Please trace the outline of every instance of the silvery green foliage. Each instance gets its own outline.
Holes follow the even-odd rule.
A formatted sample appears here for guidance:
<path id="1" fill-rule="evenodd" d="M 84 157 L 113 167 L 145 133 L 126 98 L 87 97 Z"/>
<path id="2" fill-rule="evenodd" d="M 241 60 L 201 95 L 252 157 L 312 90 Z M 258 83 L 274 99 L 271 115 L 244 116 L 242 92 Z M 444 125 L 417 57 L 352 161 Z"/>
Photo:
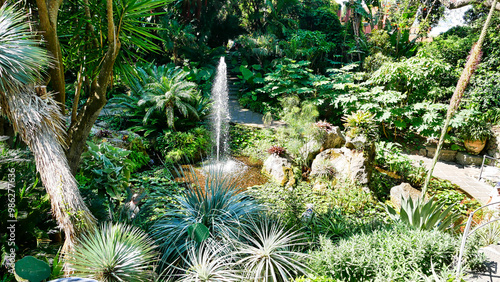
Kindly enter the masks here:
<path id="1" fill-rule="evenodd" d="M 207 240 L 198 247 L 193 244 L 189 246 L 185 260 L 185 265 L 183 273 L 179 277 L 179 282 L 225 282 L 242 281 L 241 272 L 237 269 L 227 246 L 216 241 L 212 240 Z"/>
<path id="2" fill-rule="evenodd" d="M 288 231 L 280 224 L 272 221 L 266 218 L 260 222 L 254 221 L 251 222 L 247 231 L 242 234 L 242 238 L 238 241 L 234 242 L 235 251 L 233 253 L 236 259 L 236 264 L 242 269 L 244 277 L 249 281 L 289 281 L 293 278 L 306 272 L 308 268 L 303 262 L 308 255 L 294 250 L 298 246 L 302 245 L 301 241 L 302 233 Z"/>
<path id="3" fill-rule="evenodd" d="M 220 172 L 210 172 L 202 185 L 193 185 L 185 191 L 184 195 L 176 198 L 176 208 L 165 213 L 159 221 L 157 221 L 153 227 L 153 234 L 157 241 L 162 253 L 162 265 L 166 266 L 172 263 L 180 257 L 186 254 L 192 241 L 189 237 L 188 230 L 191 225 L 198 223 L 205 225 L 209 230 L 211 239 L 230 236 L 234 236 L 241 232 L 242 226 L 245 226 L 252 216 L 263 210 L 261 206 L 245 192 L 241 192 L 234 177 L 224 175 Z M 187 175 L 183 173 L 185 177 L 189 177 Z M 197 182 L 197 179 L 192 181 Z"/>
<path id="4" fill-rule="evenodd" d="M 86 278 L 90 278 L 105 282 L 124 281 L 133 282 L 152 281 L 154 274 L 154 264 L 157 260 L 153 242 L 143 231 L 138 228 L 121 224 L 104 223 L 100 228 L 96 228 L 88 233 L 79 238 L 73 252 L 69 256 L 68 261 L 77 276 Z"/>

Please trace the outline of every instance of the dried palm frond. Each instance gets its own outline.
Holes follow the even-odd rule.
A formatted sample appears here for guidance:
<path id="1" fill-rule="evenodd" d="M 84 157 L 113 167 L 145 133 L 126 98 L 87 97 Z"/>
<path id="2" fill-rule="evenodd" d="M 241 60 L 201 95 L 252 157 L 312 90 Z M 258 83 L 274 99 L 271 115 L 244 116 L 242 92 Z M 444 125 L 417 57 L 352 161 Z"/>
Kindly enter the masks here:
<path id="1" fill-rule="evenodd" d="M 67 237 L 62 251 L 68 251 L 73 247 L 74 237 L 82 228 L 94 225 L 95 219 L 85 205 L 78 189 L 76 181 L 69 168 L 62 144 L 64 139 L 64 127 L 62 121 L 62 115 L 56 102 L 50 97 L 43 99 L 37 96 L 32 85 L 19 90 L 17 94 L 9 93 L 0 96 L 0 102 L 3 114 L 7 116 L 12 123 L 15 129 L 34 154 L 37 169 L 51 201 L 52 211 L 56 218 L 60 227 L 64 230 Z"/>
<path id="2" fill-rule="evenodd" d="M 36 34 L 30 31 L 27 16 L 22 10 L 15 6 L 3 5 L 0 9 L 0 113 L 8 117 L 15 129 L 34 154 L 37 169 L 51 201 L 52 210 L 60 227 L 65 231 L 66 237 L 63 252 L 71 250 L 77 232 L 87 226 L 94 224 L 95 220 L 85 205 L 78 189 L 76 181 L 70 171 L 63 148 L 64 140 L 64 127 L 62 121 L 62 116 L 56 103 L 51 97 L 40 98 L 36 94 L 33 84 L 40 80 L 40 72 L 50 61 L 44 49 L 40 48 L 39 43 L 36 38 Z"/>

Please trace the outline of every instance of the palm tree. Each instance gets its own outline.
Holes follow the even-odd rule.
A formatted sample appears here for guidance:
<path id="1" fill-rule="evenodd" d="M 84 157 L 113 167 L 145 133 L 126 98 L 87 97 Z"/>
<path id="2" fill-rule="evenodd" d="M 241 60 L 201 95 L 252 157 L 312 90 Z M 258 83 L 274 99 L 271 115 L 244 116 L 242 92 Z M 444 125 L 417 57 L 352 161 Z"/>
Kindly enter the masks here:
<path id="1" fill-rule="evenodd" d="M 139 106 L 145 105 L 149 106 L 142 122 L 146 123 L 152 113 L 156 110 L 164 111 L 167 119 L 167 126 L 174 128 L 174 111 L 178 110 L 185 118 L 190 114 L 198 118 L 197 110 L 191 104 L 198 93 L 195 83 L 186 80 L 188 73 L 177 67 L 173 68 L 166 66 L 151 66 L 149 69 L 139 71 L 144 77 L 142 81 L 145 83 L 140 91 L 142 95 L 142 99 L 138 103 Z"/>
<path id="2" fill-rule="evenodd" d="M 46 51 L 39 47 L 34 33 L 30 32 L 27 18 L 18 7 L 3 5 L 0 9 L 0 113 L 8 118 L 12 123 L 14 128 L 34 154 L 37 169 L 51 201 L 52 211 L 59 225 L 65 231 L 66 239 L 63 249 L 63 253 L 72 249 L 76 234 L 84 228 L 94 224 L 95 219 L 85 205 L 79 192 L 77 184 L 69 168 L 63 148 L 64 144 L 64 126 L 59 106 L 50 95 L 37 96 L 34 84 L 40 79 L 40 70 L 50 64 Z"/>

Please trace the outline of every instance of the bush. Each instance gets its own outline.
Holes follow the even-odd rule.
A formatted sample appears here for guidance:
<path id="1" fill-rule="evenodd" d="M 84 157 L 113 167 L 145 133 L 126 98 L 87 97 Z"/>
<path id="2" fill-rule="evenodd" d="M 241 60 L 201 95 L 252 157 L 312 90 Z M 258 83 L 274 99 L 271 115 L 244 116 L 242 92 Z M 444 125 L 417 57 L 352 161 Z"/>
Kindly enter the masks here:
<path id="1" fill-rule="evenodd" d="M 197 161 L 201 159 L 203 155 L 210 151 L 211 142 L 210 141 L 210 132 L 203 127 L 197 127 L 184 132 L 169 130 L 164 131 L 164 135 L 157 138 L 155 146 L 161 153 L 164 159 L 167 164 L 173 164 L 185 162 L 189 160 L 192 161 Z"/>
<path id="2" fill-rule="evenodd" d="M 301 239 L 302 234 L 288 230 L 279 223 L 273 222 L 269 219 L 262 219 L 264 220 L 253 221 L 249 224 L 247 232 L 243 232 L 242 237 L 234 242 L 236 248 L 233 254 L 236 256 L 237 260 L 236 264 L 243 270 L 244 276 L 248 281 L 288 281 L 298 274 L 303 274 L 308 268 L 303 264 L 308 255 L 293 250 L 302 244 Z"/>
<path id="3" fill-rule="evenodd" d="M 119 210 L 128 197 L 132 196 L 129 187 L 130 174 L 139 166 L 130 159 L 131 151 L 113 146 L 112 144 L 105 142 L 97 144 L 88 141 L 88 151 L 82 154 L 82 168 L 77 177 L 83 196 L 89 202 L 89 208 L 98 219 L 103 220 L 108 220 L 118 215 Z"/>
<path id="4" fill-rule="evenodd" d="M 448 268 L 451 264 L 460 242 L 451 235 L 437 231 L 430 231 L 412 230 L 402 225 L 395 225 L 389 228 L 378 230 L 368 234 L 357 234 L 347 239 L 342 240 L 334 245 L 331 240 L 321 239 L 321 249 L 311 254 L 310 266 L 315 274 L 345 281 L 413 281 L 421 279 L 420 275 L 432 275 L 431 266 L 438 271 Z"/>

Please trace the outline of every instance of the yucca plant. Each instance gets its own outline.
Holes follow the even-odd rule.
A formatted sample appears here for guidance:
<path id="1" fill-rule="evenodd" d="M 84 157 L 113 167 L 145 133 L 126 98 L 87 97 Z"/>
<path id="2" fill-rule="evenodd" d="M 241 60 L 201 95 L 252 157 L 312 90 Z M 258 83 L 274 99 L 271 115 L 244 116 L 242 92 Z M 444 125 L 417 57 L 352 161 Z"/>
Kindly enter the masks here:
<path id="1" fill-rule="evenodd" d="M 185 266 L 182 273 L 179 277 L 179 282 L 226 282 L 241 281 L 242 279 L 240 271 L 236 269 L 235 264 L 229 251 L 227 246 L 213 240 L 209 240 L 204 242 L 198 247 L 193 244 L 189 247 L 185 261 Z"/>
<path id="2" fill-rule="evenodd" d="M 421 230 L 429 230 L 436 229 L 441 231 L 450 230 L 454 231 L 458 230 L 459 226 L 453 224 L 461 217 L 458 215 L 451 212 L 454 205 L 449 206 L 448 208 L 444 209 L 444 203 L 439 203 L 432 197 L 426 201 L 418 197 L 415 201 L 410 197 L 405 198 L 401 197 L 401 207 L 399 213 L 399 215 L 394 208 L 386 205 L 386 210 L 395 221 L 399 220 L 408 225 Z"/>
<path id="3" fill-rule="evenodd" d="M 61 253 L 68 251 L 72 248 L 75 235 L 85 227 L 93 224 L 94 218 L 87 208 L 79 193 L 78 186 L 70 170 L 64 150 L 64 118 L 58 105 L 51 94 L 38 96 L 33 85 L 43 79 L 40 73 L 49 63 L 49 58 L 45 50 L 39 46 L 38 34 L 31 31 L 28 15 L 19 5 L 5 4 L 0 7 L 0 115 L 5 116 L 12 124 L 15 130 L 33 153 L 36 162 L 36 166 L 44 186 L 50 198 L 53 213 L 60 228 L 64 230 L 66 240 Z"/>
<path id="4" fill-rule="evenodd" d="M 162 252 L 162 262 L 165 266 L 174 263 L 183 264 L 178 259 L 180 256 L 185 254 L 190 244 L 195 240 L 190 233 L 190 228 L 195 225 L 203 225 L 209 229 L 209 238 L 220 238 L 238 234 L 247 223 L 251 217 L 261 211 L 261 206 L 248 196 L 246 192 L 242 192 L 238 186 L 235 178 L 229 175 L 224 175 L 220 172 L 212 172 L 207 175 L 203 186 L 191 185 L 186 191 L 184 196 L 176 198 L 176 208 L 164 214 L 162 219 L 156 222 L 153 227 L 154 236 L 157 240 Z M 190 183 L 197 183 L 198 179 L 193 179 Z M 186 179 L 187 175 L 183 172 L 181 172 Z M 195 175 L 193 171 L 189 175 Z"/>
<path id="5" fill-rule="evenodd" d="M 241 235 L 237 242 L 233 240 L 235 250 L 232 254 L 237 258 L 236 265 L 243 270 L 244 277 L 249 281 L 272 281 L 276 282 L 281 281 L 288 281 L 297 276 L 305 273 L 308 268 L 303 263 L 308 255 L 293 250 L 303 244 L 301 241 L 302 234 L 286 230 L 280 223 L 274 222 L 266 218 L 259 222 L 255 221 L 251 221 L 248 230 Z"/>
<path id="6" fill-rule="evenodd" d="M 157 259 L 153 242 L 143 231 L 138 228 L 119 224 L 104 223 L 100 228 L 96 228 L 92 231 L 84 235 L 79 238 L 73 252 L 69 256 L 68 260 L 75 275 L 82 277 L 95 279 L 99 281 L 111 282 L 118 281 L 136 282 L 143 281 L 152 281 L 154 277 L 154 266 Z"/>

